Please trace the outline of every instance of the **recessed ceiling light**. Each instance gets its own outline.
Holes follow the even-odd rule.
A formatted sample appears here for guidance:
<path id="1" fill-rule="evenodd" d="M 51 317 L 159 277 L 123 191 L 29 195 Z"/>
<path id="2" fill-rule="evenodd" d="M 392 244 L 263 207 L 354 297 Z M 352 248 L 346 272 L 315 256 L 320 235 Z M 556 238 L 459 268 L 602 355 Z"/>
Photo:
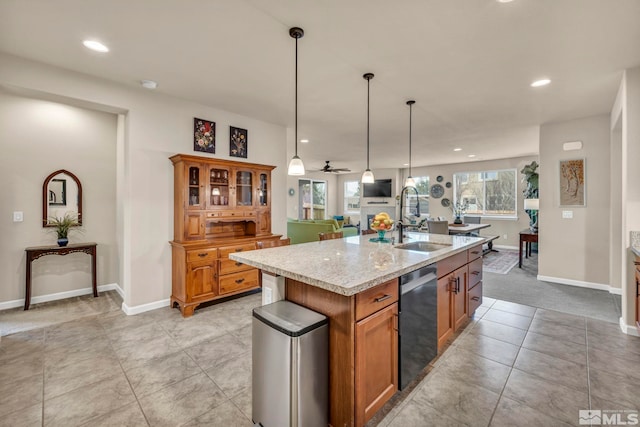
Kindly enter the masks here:
<path id="1" fill-rule="evenodd" d="M 500 3 L 508 3 L 514 1 L 512 0 L 496 0 Z"/>
<path id="2" fill-rule="evenodd" d="M 409 163 L 404 163 L 403 166 L 409 166 Z"/>
<path id="3" fill-rule="evenodd" d="M 453 151 L 456 152 L 462 151 L 462 148 L 454 148 Z"/>
<path id="4" fill-rule="evenodd" d="M 309 139 L 301 139 L 300 142 L 303 143 L 308 143 L 309 141 Z"/>
<path id="5" fill-rule="evenodd" d="M 468 156 L 469 158 L 473 158 L 477 156 L 474 154 L 469 154 Z"/>
<path id="6" fill-rule="evenodd" d="M 109 52 L 109 48 L 103 44 L 99 42 L 92 40 L 83 40 L 83 45 L 89 49 L 99 52 L 104 53 Z"/>
<path id="7" fill-rule="evenodd" d="M 157 82 L 156 82 L 152 80 L 141 80 L 141 84 L 144 88 L 152 90 L 157 88 L 158 85 Z"/>
<path id="8" fill-rule="evenodd" d="M 549 79 L 541 79 L 536 81 L 535 80 L 532 84 L 531 82 L 531 87 L 539 87 L 547 85 L 552 81 Z"/>

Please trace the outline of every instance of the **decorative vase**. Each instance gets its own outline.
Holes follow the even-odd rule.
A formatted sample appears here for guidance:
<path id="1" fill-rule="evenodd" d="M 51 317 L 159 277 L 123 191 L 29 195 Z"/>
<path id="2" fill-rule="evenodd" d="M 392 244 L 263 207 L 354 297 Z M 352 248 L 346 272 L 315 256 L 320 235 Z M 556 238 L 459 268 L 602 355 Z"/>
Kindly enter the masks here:
<path id="1" fill-rule="evenodd" d="M 58 239 L 57 242 L 60 247 L 63 247 L 67 245 L 69 241 L 67 237 L 63 237 Z"/>
<path id="2" fill-rule="evenodd" d="M 461 216 L 456 216 L 454 222 L 454 224 L 462 224 L 463 222 L 461 218 L 459 217 Z"/>
<path id="3" fill-rule="evenodd" d="M 370 239 L 370 241 L 375 242 L 386 243 L 390 243 L 390 241 L 389 239 L 385 239 L 386 230 L 376 230 L 378 234 L 378 237 Z"/>

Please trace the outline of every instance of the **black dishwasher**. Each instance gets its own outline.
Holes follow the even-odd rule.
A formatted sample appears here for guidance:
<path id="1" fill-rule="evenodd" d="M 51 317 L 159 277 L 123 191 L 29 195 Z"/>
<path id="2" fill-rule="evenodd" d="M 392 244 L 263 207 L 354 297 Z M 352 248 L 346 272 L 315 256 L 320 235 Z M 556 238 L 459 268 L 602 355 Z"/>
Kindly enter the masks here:
<path id="1" fill-rule="evenodd" d="M 400 278 L 399 323 L 399 382 L 401 391 L 437 356 L 437 274 L 436 263 L 403 275 Z"/>

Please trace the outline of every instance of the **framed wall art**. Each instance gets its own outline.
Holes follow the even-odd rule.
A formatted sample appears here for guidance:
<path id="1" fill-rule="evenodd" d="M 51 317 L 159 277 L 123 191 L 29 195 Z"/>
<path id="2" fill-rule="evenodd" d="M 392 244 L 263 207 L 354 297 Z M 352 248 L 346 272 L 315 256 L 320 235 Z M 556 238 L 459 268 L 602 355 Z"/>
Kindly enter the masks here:
<path id="1" fill-rule="evenodd" d="M 561 160 L 559 167 L 559 182 L 560 206 L 586 206 L 586 180 L 585 159 L 577 159 L 573 160 Z"/>
<path id="2" fill-rule="evenodd" d="M 247 158 L 248 138 L 248 130 L 231 126 L 230 127 L 230 156 L 235 157 Z"/>
<path id="3" fill-rule="evenodd" d="M 197 118 L 194 118 L 194 151 L 198 151 L 210 153 L 215 153 L 215 122 Z"/>

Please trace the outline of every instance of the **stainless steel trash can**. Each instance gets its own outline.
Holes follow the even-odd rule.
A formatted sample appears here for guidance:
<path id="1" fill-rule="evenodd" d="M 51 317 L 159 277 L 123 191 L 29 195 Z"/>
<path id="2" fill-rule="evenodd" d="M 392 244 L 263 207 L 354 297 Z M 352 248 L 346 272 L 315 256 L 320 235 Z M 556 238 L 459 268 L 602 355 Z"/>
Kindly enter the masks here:
<path id="1" fill-rule="evenodd" d="M 328 425 L 328 320 L 326 316 L 287 301 L 278 302 L 253 309 L 252 330 L 252 418 L 254 423 L 263 427 L 308 427 Z"/>

